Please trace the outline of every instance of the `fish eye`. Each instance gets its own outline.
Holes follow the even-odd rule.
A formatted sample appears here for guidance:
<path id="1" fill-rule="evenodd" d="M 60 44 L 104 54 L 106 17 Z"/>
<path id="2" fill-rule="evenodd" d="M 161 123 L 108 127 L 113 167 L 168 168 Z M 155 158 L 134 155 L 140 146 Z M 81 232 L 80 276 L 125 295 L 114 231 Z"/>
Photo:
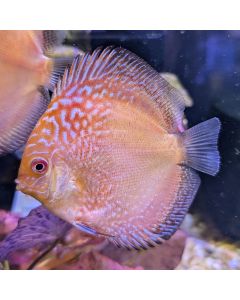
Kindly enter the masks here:
<path id="1" fill-rule="evenodd" d="M 48 162 L 45 160 L 41 158 L 42 159 L 34 159 L 31 164 L 31 167 L 33 171 L 34 172 L 38 174 L 44 174 L 47 170 L 48 166 Z"/>

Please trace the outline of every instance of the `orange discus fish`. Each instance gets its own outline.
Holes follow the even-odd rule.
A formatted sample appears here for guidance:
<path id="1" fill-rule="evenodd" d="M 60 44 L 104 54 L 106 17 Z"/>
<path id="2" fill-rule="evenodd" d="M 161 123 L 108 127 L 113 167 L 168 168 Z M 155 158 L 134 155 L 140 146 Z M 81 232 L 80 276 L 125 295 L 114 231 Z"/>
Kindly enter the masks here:
<path id="1" fill-rule="evenodd" d="M 37 121 L 47 107 L 50 100 L 47 88 L 52 89 L 57 81 L 60 74 L 63 74 L 67 64 L 72 63 L 74 56 L 70 53 L 69 57 L 63 57 L 53 58 L 54 52 L 64 39 L 64 32 L 56 31 L 42 31 L 0 30 L 0 155 L 15 151 L 25 143 Z"/>
<path id="2" fill-rule="evenodd" d="M 77 57 L 74 61 L 71 68 L 66 70 L 63 79 L 59 81 L 50 104 L 38 122 L 29 139 L 24 152 L 17 181 L 19 190 L 38 199 L 53 213 L 76 226 L 81 230 L 94 235 L 103 235 L 116 244 L 130 248 L 146 248 L 170 238 L 180 225 L 199 187 L 200 179 L 194 169 L 213 175 L 218 172 L 220 159 L 217 147 L 217 141 L 221 123 L 216 117 L 185 131 L 182 124 L 184 104 L 183 96 L 145 62 L 126 49 L 109 47 L 104 50 L 96 49 L 92 55 L 87 54 L 81 58 Z"/>

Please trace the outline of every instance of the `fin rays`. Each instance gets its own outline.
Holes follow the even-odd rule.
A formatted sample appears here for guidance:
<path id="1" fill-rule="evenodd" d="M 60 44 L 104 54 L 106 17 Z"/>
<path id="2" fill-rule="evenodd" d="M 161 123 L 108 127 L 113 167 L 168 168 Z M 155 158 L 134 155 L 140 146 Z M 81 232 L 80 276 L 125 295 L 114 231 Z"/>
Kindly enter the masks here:
<path id="1" fill-rule="evenodd" d="M 101 79 L 131 84 L 136 87 L 145 91 L 148 95 L 157 105 L 163 111 L 163 115 L 168 128 L 174 132 L 178 132 L 178 126 L 179 122 L 182 122 L 182 118 L 184 107 L 184 101 L 183 96 L 164 79 L 149 65 L 143 60 L 124 48 L 118 47 L 119 48 L 108 47 L 103 50 L 99 48 L 94 51 L 92 55 L 88 53 L 81 58 L 80 57 L 76 57 L 70 69 L 65 71 L 63 78 L 54 92 L 54 97 L 62 92 L 68 86 L 75 83 L 80 84 L 88 80 Z"/>
<path id="2" fill-rule="evenodd" d="M 10 131 L 5 131 L 5 133 L 0 135 L 0 155 L 4 155 L 17 149 L 26 142 L 28 137 L 35 125 L 37 121 L 46 109 L 50 99 L 49 94 L 43 87 L 36 93 L 36 97 L 32 102 L 32 106 L 30 110 L 26 115 L 26 117 L 20 120 L 16 120 L 15 125 Z M 35 100 L 35 105 L 34 103 Z"/>

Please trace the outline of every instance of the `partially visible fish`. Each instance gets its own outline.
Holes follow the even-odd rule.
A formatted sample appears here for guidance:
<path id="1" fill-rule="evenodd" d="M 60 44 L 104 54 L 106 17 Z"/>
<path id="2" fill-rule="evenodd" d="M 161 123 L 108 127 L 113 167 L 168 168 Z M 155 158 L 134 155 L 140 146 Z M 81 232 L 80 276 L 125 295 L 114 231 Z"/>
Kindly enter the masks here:
<path id="1" fill-rule="evenodd" d="M 196 170 L 212 175 L 218 174 L 220 159 L 217 147 L 217 141 L 221 123 L 216 117 L 185 131 L 182 123 L 184 107 L 184 97 L 144 61 L 125 49 L 108 47 L 103 51 L 97 49 L 92 55 L 86 54 L 81 59 L 77 57 L 71 67 L 65 71 L 63 79 L 59 81 L 50 104 L 34 129 L 27 143 L 22 160 L 17 181 L 19 190 L 36 198 L 55 214 L 88 234 L 104 236 L 117 245 L 136 249 L 149 247 L 170 238 L 180 225 L 194 198 L 200 183 Z"/>
<path id="2" fill-rule="evenodd" d="M 50 57 L 55 55 L 60 52 L 59 48 L 64 38 L 65 33 L 61 31 L 23 31 L 17 30 L 7 31 L 1 30 L 0 33 L 0 155 L 15 151 L 25 143 L 31 131 L 39 118 L 46 109 L 50 99 L 48 89 L 52 90 L 59 77 L 64 71 L 66 66 L 72 63 L 74 53 L 71 52 L 63 57 Z"/>

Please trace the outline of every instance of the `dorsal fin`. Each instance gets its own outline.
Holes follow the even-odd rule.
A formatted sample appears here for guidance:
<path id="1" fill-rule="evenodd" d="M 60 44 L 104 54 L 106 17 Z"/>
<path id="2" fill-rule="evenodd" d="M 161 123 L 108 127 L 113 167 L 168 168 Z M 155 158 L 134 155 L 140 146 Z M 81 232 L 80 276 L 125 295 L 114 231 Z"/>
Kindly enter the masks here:
<path id="1" fill-rule="evenodd" d="M 103 50 L 99 48 L 94 51 L 92 55 L 88 53 L 81 57 L 76 57 L 70 69 L 67 69 L 62 79 L 55 90 L 54 96 L 58 95 L 70 85 L 77 83 L 77 84 L 81 84 L 88 80 L 112 80 L 134 85 L 136 87 L 145 91 L 151 99 L 157 103 L 157 105 L 161 111 L 167 125 L 167 128 L 174 132 L 178 131 L 181 126 L 184 107 L 184 98 L 178 90 L 174 88 L 156 71 L 141 58 L 129 51 L 120 47 L 116 48 L 108 47 Z"/>

